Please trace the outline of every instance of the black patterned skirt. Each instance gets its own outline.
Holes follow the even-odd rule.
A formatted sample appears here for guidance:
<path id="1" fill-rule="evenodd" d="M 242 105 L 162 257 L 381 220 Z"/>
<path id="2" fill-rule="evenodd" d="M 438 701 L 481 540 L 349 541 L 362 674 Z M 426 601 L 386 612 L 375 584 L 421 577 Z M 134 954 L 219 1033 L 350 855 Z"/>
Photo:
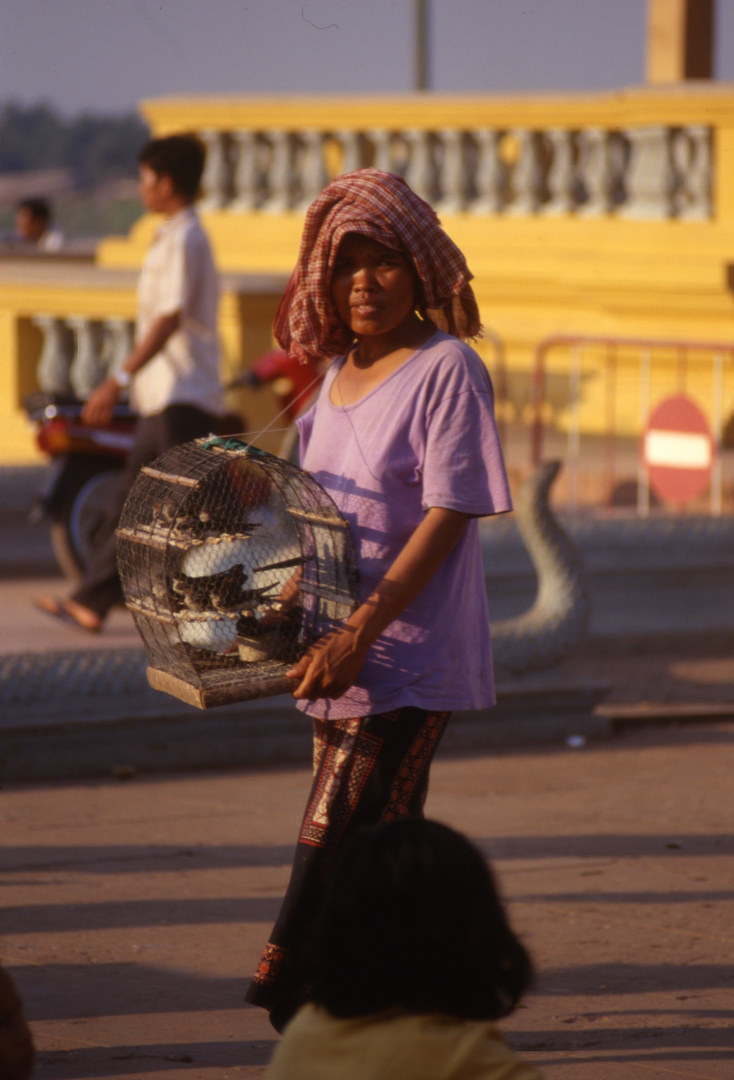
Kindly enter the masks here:
<path id="1" fill-rule="evenodd" d="M 267 1009 L 278 1031 L 308 996 L 309 966 L 307 943 L 334 858 L 360 829 L 396 819 L 421 816 L 427 793 L 430 764 L 451 713 L 434 713 L 410 706 L 390 712 L 346 720 L 314 720 L 314 778 L 299 836 L 289 885 L 277 921 L 246 995 L 246 1001 Z"/>

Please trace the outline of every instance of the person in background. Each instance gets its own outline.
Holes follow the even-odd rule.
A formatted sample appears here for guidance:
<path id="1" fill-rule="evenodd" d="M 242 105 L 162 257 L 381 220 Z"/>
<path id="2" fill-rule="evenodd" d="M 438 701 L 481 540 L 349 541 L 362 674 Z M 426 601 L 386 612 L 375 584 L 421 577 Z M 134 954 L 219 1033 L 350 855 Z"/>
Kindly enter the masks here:
<path id="1" fill-rule="evenodd" d="M 44 199 L 32 197 L 21 200 L 17 205 L 15 211 L 15 223 L 16 237 L 25 243 L 32 244 L 38 252 L 47 253 L 52 253 L 60 251 L 64 244 L 64 234 L 52 225 L 52 214 L 50 204 Z"/>
<path id="2" fill-rule="evenodd" d="M 265 1080 L 540 1080 L 540 1073 L 512 1051 L 493 1022 L 515 1010 L 533 975 L 530 957 L 508 923 L 491 874 L 480 852 L 465 837 L 444 825 L 424 819 L 402 819 L 365 832 L 342 854 L 329 883 L 313 943 L 315 977 L 309 1000 L 286 1027 Z"/>
<path id="3" fill-rule="evenodd" d="M 209 241 L 194 210 L 205 162 L 205 149 L 199 140 L 190 135 L 173 135 L 148 141 L 139 155 L 139 190 L 145 209 L 164 218 L 144 259 L 138 289 L 138 310 L 135 346 L 120 368 L 97 387 L 86 401 L 82 416 L 89 425 L 108 424 L 121 391 L 129 387 L 131 405 L 140 417 L 136 428 L 135 441 L 115 494 L 107 507 L 101 540 L 94 553 L 88 571 L 71 597 L 65 600 L 40 595 L 35 604 L 43 612 L 85 631 L 100 632 L 109 609 L 123 600 L 116 559 L 115 530 L 126 498 L 141 468 L 172 447 L 218 431 L 226 407 L 220 378 L 217 330 L 218 280 Z"/>
<path id="4" fill-rule="evenodd" d="M 27 1080 L 32 1075 L 35 1062 L 35 1050 L 31 1031 L 24 1015 L 22 1004 L 14 983 L 7 971 L 0 967 L 0 1080 Z"/>

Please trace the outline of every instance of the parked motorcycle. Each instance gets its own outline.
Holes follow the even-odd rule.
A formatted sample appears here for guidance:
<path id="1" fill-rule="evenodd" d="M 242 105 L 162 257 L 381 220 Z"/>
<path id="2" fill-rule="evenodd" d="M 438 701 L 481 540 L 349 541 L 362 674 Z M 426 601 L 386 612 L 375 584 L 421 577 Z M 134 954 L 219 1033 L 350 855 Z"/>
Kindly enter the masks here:
<path id="1" fill-rule="evenodd" d="M 133 442 L 136 418 L 127 405 L 117 404 L 111 424 L 104 427 L 89 426 L 81 418 L 83 402 L 71 395 L 38 392 L 24 399 L 25 410 L 36 427 L 36 441 L 39 448 L 52 459 L 53 467 L 31 511 L 31 521 L 37 523 L 49 519 L 53 550 L 62 573 L 71 581 L 78 581 L 89 562 L 103 515 L 105 504 Z"/>

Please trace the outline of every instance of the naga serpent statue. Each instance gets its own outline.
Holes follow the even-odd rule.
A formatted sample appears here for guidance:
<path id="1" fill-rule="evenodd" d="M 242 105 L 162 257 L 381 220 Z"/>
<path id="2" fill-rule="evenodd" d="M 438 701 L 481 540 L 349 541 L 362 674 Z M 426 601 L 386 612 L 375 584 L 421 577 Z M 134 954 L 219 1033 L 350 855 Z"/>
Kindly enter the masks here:
<path id="1" fill-rule="evenodd" d="M 580 554 L 550 508 L 548 495 L 562 464 L 558 460 L 539 464 L 522 486 L 516 504 L 516 518 L 519 530 L 537 573 L 538 585 L 535 601 L 530 609 L 518 616 L 492 623 L 492 645 L 495 669 L 498 675 L 517 675 L 551 667 L 569 654 L 582 639 L 589 621 L 591 602 L 584 564 Z"/>

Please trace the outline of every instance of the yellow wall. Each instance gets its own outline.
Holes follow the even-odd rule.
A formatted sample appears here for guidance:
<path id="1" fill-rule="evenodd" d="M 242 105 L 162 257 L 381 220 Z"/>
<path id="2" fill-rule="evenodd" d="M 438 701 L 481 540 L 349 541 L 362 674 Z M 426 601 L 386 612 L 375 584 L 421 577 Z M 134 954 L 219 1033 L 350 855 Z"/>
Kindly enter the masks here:
<path id="1" fill-rule="evenodd" d="M 144 102 L 141 108 L 156 135 L 182 130 L 206 131 L 333 130 L 477 128 L 579 129 L 593 125 L 608 131 L 638 125 L 702 125 L 714 131 L 714 208 L 709 221 L 636 221 L 613 213 L 597 219 L 581 215 L 443 215 L 444 227 L 464 251 L 475 276 L 475 287 L 484 323 L 504 339 L 514 413 L 525 416 L 537 343 L 553 333 L 594 334 L 734 341 L 734 301 L 728 268 L 734 263 L 734 87 L 705 83 L 626 90 L 607 94 L 485 98 L 436 97 L 308 99 L 184 98 Z M 238 212 L 226 209 L 202 213 L 221 271 L 288 274 L 295 263 L 303 221 L 303 213 Z M 5 401 L 17 402 L 28 365 L 15 363 L 26 315 L 63 308 L 69 313 L 83 300 L 61 286 L 49 292 L 33 285 L 15 294 L 0 277 L 0 390 Z M 226 294 L 220 321 L 227 373 L 250 361 L 270 344 L 270 326 L 277 296 L 242 298 Z M 136 271 L 157 222 L 146 215 L 125 238 L 110 238 L 99 245 L 98 266 Z M 33 450 L 20 418 L 7 415 L 0 443 L 0 458 L 21 460 Z M 85 314 L 96 303 L 106 316 L 134 310 L 133 292 L 84 292 Z M 603 430 L 601 375 L 584 381 L 583 424 L 590 430 Z M 568 367 L 568 350 L 559 350 L 547 359 L 562 386 Z M 562 429 L 568 420 L 561 390 L 551 401 L 551 415 Z M 631 390 L 618 404 L 619 416 L 633 417 Z M 249 412 L 261 410 L 264 396 L 239 398 Z M 491 367 L 495 351 L 488 341 L 478 347 Z M 25 353 L 33 352 L 30 338 L 21 345 Z M 727 409 L 734 408 L 727 382 Z"/>
<path id="2" fill-rule="evenodd" d="M 645 124 L 675 125 L 700 124 L 714 128 L 714 210 L 710 221 L 636 221 L 612 214 L 597 219 L 571 213 L 559 216 L 443 215 L 443 225 L 468 257 L 484 323 L 504 339 L 518 408 L 521 412 L 538 342 L 548 335 L 567 333 L 719 340 L 734 339 L 734 300 L 727 266 L 734 261 L 734 87 L 709 83 L 692 83 L 603 94 L 489 98 L 438 98 L 424 94 L 407 98 L 311 99 L 171 99 L 145 102 L 141 109 L 157 134 L 181 130 L 317 130 L 386 128 L 390 130 L 488 127 L 496 129 L 526 127 L 535 130 L 596 126 L 610 130 Z M 304 214 L 236 213 L 225 209 L 203 215 L 222 269 L 289 272 L 295 263 Z M 136 265 L 147 239 L 150 224 L 144 220 L 126 241 L 107 241 L 99 253 L 105 265 Z M 598 402 L 601 386 L 586 387 L 585 425 L 602 430 Z M 494 349 L 480 344 L 480 350 L 491 363 Z M 618 414 L 629 417 L 633 411 L 622 401 Z M 564 423 L 562 408 L 554 412 L 561 427 Z M 562 353 L 554 361 L 563 368 Z"/>

